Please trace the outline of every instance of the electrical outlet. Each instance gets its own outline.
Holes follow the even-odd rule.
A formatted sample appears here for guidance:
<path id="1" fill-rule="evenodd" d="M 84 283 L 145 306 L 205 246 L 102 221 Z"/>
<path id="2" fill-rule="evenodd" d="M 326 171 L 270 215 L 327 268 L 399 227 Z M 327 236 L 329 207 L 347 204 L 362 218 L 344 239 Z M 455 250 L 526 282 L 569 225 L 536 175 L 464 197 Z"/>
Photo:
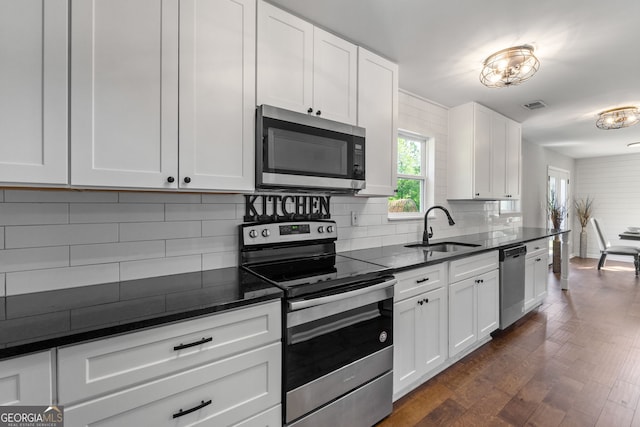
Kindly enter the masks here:
<path id="1" fill-rule="evenodd" d="M 359 217 L 357 212 L 353 211 L 351 211 L 351 225 L 354 226 L 358 225 L 358 223 Z"/>

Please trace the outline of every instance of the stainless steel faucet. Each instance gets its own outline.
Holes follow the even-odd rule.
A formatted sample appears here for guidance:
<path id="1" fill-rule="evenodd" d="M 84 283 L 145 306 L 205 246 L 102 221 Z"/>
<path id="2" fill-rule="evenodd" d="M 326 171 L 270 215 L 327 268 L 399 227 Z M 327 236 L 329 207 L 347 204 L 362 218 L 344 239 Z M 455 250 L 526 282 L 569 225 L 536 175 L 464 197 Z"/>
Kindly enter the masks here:
<path id="1" fill-rule="evenodd" d="M 447 209 L 440 205 L 436 205 L 429 208 L 426 212 L 424 218 L 424 226 L 423 239 L 423 243 L 427 245 L 429 244 L 429 239 L 433 237 L 433 232 L 432 227 L 428 226 L 428 214 L 434 209 L 441 209 L 446 215 L 450 226 L 453 226 L 455 223 Z"/>

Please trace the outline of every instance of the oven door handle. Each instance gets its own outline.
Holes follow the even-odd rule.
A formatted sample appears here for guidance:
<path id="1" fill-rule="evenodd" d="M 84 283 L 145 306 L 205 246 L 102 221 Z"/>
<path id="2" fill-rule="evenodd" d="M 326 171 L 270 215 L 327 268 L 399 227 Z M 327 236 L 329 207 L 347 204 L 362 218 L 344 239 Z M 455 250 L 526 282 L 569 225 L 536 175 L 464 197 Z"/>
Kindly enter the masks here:
<path id="1" fill-rule="evenodd" d="M 381 289 L 393 286 L 398 282 L 395 278 L 378 284 L 365 287 L 356 290 L 312 299 L 289 302 L 289 311 L 294 311 L 345 299 L 361 295 Z"/>

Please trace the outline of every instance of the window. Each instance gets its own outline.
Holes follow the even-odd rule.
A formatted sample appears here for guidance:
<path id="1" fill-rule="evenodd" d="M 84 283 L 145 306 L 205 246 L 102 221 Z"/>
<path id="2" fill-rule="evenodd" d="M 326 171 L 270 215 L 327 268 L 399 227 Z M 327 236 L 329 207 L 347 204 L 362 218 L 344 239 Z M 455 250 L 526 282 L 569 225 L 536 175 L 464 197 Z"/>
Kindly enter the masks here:
<path id="1" fill-rule="evenodd" d="M 428 162 L 430 146 L 428 138 L 402 130 L 398 135 L 398 143 L 397 160 L 398 164 L 397 177 L 397 193 L 388 199 L 388 211 L 391 216 L 396 217 L 415 216 L 425 211 L 427 203 L 427 189 L 429 185 L 428 172 Z"/>

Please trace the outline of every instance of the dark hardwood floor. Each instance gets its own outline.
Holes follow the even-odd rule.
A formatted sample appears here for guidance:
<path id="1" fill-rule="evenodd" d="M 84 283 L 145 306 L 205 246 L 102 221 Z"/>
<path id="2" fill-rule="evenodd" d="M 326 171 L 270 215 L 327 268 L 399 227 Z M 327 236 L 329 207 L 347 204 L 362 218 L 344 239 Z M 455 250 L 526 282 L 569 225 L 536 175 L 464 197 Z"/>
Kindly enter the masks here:
<path id="1" fill-rule="evenodd" d="M 635 278 L 633 264 L 609 261 L 603 271 L 596 271 L 597 260 L 573 258 L 570 263 L 570 291 L 561 291 L 559 278 L 549 273 L 548 295 L 543 305 L 510 328 L 495 335 L 492 341 L 396 402 L 391 416 L 379 423 L 378 427 L 433 426 L 588 426 L 609 427 L 640 426 L 640 280 Z"/>

